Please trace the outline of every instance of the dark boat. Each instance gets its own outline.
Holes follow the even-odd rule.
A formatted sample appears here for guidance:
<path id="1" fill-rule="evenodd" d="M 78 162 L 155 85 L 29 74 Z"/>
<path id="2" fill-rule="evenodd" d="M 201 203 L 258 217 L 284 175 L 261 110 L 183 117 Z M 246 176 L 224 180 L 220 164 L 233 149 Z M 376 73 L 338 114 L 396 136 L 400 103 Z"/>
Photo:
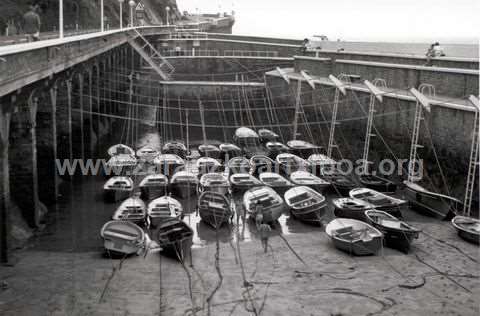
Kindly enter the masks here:
<path id="1" fill-rule="evenodd" d="M 200 197 L 198 201 L 198 209 L 200 217 L 204 222 L 211 226 L 215 229 L 219 229 L 223 224 L 228 224 L 233 216 L 229 200 L 223 195 L 214 192 L 206 191 Z"/>
<path id="2" fill-rule="evenodd" d="M 278 141 L 279 137 L 279 135 L 272 131 L 267 129 L 259 129 L 258 132 L 259 137 L 262 144 L 265 144 L 269 142 L 273 142 Z"/>
<path id="3" fill-rule="evenodd" d="M 295 171 L 297 172 L 293 172 L 290 176 L 290 181 L 294 184 L 298 186 L 307 186 L 315 190 L 320 193 L 322 193 L 326 188 L 330 186 L 330 183 L 316 176 L 309 172 L 305 171 Z"/>
<path id="4" fill-rule="evenodd" d="M 122 144 L 118 144 L 113 146 L 112 146 L 108 149 L 107 153 L 108 151 L 109 156 L 114 157 L 112 156 L 122 155 L 135 156 L 135 151 L 130 147 Z"/>
<path id="5" fill-rule="evenodd" d="M 163 154 L 167 154 L 176 155 L 183 159 L 186 159 L 188 152 L 187 148 L 183 142 L 176 141 L 172 141 L 167 143 L 163 146 L 162 151 Z"/>
<path id="6" fill-rule="evenodd" d="M 457 216 L 452 219 L 452 224 L 457 231 L 459 236 L 465 240 L 478 245 L 480 242 L 480 220 L 474 218 L 462 216 Z"/>
<path id="7" fill-rule="evenodd" d="M 387 247 L 399 250 L 405 253 L 409 252 L 412 241 L 418 238 L 420 231 L 417 229 L 393 216 L 383 211 L 373 210 L 364 211 L 367 222 L 384 234 L 384 240 Z"/>
<path id="8" fill-rule="evenodd" d="M 406 188 L 405 189 L 405 197 L 409 202 L 412 208 L 413 209 L 430 216 L 439 218 L 444 220 L 448 220 L 461 210 L 462 202 L 452 197 L 432 192 L 429 191 L 419 185 L 412 182 L 405 181 Z"/>
<path id="9" fill-rule="evenodd" d="M 282 197 L 275 192 L 272 188 L 265 186 L 261 187 L 256 187 L 245 192 L 243 199 L 243 205 L 246 213 L 248 213 L 251 218 L 256 219 L 257 211 L 261 211 L 263 218 L 263 223 L 271 223 L 276 221 L 282 214 L 285 209 Z"/>
<path id="10" fill-rule="evenodd" d="M 224 175 L 220 173 L 210 173 L 203 175 L 200 179 L 197 191 L 199 195 L 204 192 L 209 191 L 217 193 L 224 195 L 228 195 L 230 187 L 228 179 Z"/>
<path id="11" fill-rule="evenodd" d="M 220 159 L 225 163 L 227 163 L 231 158 L 241 156 L 242 154 L 242 150 L 237 146 L 235 144 L 225 143 L 226 144 L 222 144 L 219 146 L 220 152 L 221 150 Z"/>
<path id="12" fill-rule="evenodd" d="M 241 193 L 243 193 L 248 190 L 252 188 L 257 186 L 261 186 L 263 184 L 258 179 L 253 176 L 249 174 L 242 173 L 238 173 L 230 176 L 229 180 L 231 185 L 232 193 L 236 194 Z"/>
<path id="13" fill-rule="evenodd" d="M 270 187 L 276 191 L 279 194 L 283 196 L 287 190 L 291 189 L 295 185 L 282 176 L 276 173 L 270 172 L 264 172 L 259 175 L 259 179 L 263 184 L 264 185 Z"/>
<path id="14" fill-rule="evenodd" d="M 326 167 L 322 167 L 320 175 L 323 179 L 327 181 L 331 184 L 331 188 L 333 192 L 341 196 L 349 196 L 349 192 L 353 189 L 357 188 L 358 186 L 351 178 L 345 175 L 338 170 L 337 167 L 330 167 L 324 166 Z"/>
<path id="15" fill-rule="evenodd" d="M 267 153 L 266 149 L 261 145 L 259 136 L 256 132 L 249 128 L 241 127 L 236 130 L 234 138 L 235 142 L 239 148 L 241 148 L 243 154 L 248 158 L 250 158 L 256 155 L 266 155 Z"/>
<path id="16" fill-rule="evenodd" d="M 310 171 L 311 167 L 310 163 L 305 160 L 304 159 L 293 154 L 288 153 L 284 153 L 277 156 L 276 161 L 279 166 L 281 172 L 284 176 L 289 177 L 293 173 L 297 171 Z"/>
<path id="17" fill-rule="evenodd" d="M 301 140 L 292 140 L 288 142 L 287 141 L 287 145 L 290 149 L 290 152 L 304 159 L 308 158 L 312 155 L 319 152 L 321 149 L 321 147 L 317 146 L 305 141 Z"/>
<path id="18" fill-rule="evenodd" d="M 267 142 L 266 145 L 265 145 L 268 151 L 268 157 L 272 159 L 276 159 L 276 157 L 280 154 L 285 153 L 289 153 L 290 150 L 289 147 L 288 147 L 282 143 L 278 142 Z"/>
<path id="19" fill-rule="evenodd" d="M 126 199 L 131 196 L 134 188 L 134 184 L 133 180 L 129 177 L 112 177 L 105 183 L 104 188 L 104 197 L 106 201 L 115 202 L 120 201 Z"/>
<path id="20" fill-rule="evenodd" d="M 176 173 L 184 169 L 185 167 L 185 162 L 180 156 L 172 154 L 163 154 L 158 156 L 154 160 L 154 164 L 156 167 L 158 173 L 163 174 L 170 178 Z"/>
<path id="21" fill-rule="evenodd" d="M 229 171 L 229 175 L 231 175 L 239 173 L 245 173 L 249 174 L 251 170 L 251 165 L 249 160 L 243 157 L 236 157 L 229 160 L 227 165 Z"/>
<path id="22" fill-rule="evenodd" d="M 210 173 L 223 172 L 224 168 L 220 161 L 217 160 L 213 158 L 207 157 L 200 157 L 196 162 L 196 167 L 198 171 L 198 177 L 200 178 L 204 175 Z"/>
<path id="23" fill-rule="evenodd" d="M 271 159 L 266 156 L 253 156 L 250 160 L 251 170 L 251 174 L 254 176 L 259 177 L 259 175 L 265 172 L 278 172 L 277 167 L 277 165 L 274 160 Z"/>
<path id="24" fill-rule="evenodd" d="M 164 196 L 150 202 L 147 209 L 148 222 L 150 227 L 157 227 L 159 224 L 161 222 L 171 218 L 180 218 L 183 212 L 183 208 L 180 202 L 173 198 L 169 196 Z"/>
<path id="25" fill-rule="evenodd" d="M 192 197 L 196 195 L 198 183 L 198 179 L 196 175 L 190 172 L 186 171 L 180 171 L 175 174 L 172 178 L 170 182 L 172 193 L 176 196 L 182 198 L 188 198 Z"/>
<path id="26" fill-rule="evenodd" d="M 141 181 L 139 186 L 142 194 L 142 198 L 147 200 L 152 199 L 166 195 L 168 193 L 169 179 L 164 175 L 160 174 L 151 175 L 147 176 Z"/>
<path id="27" fill-rule="evenodd" d="M 379 192 L 390 194 L 394 194 L 396 192 L 397 188 L 397 184 L 394 182 L 384 178 L 374 175 L 366 174 L 368 175 L 360 175 L 359 180 L 363 187 L 369 188 Z"/>
<path id="28" fill-rule="evenodd" d="M 220 149 L 217 146 L 209 144 L 203 144 L 198 147 L 198 150 L 202 158 L 203 157 L 208 157 L 216 159 L 220 159 L 221 153 Z"/>
<path id="29" fill-rule="evenodd" d="M 364 221 L 366 220 L 365 215 L 365 211 L 374 207 L 371 204 L 359 199 L 351 198 L 340 198 L 338 199 L 334 199 L 332 202 L 334 206 L 334 216 L 341 218 L 347 218 L 359 220 Z"/>
<path id="30" fill-rule="evenodd" d="M 156 240 L 164 253 L 172 255 L 176 257 L 183 262 L 188 255 L 192 245 L 193 235 L 193 230 L 185 223 L 179 219 L 172 218 L 164 221 L 160 223 L 158 227 L 153 236 Z"/>
<path id="31" fill-rule="evenodd" d="M 382 248 L 383 242 L 383 235 L 379 230 L 364 222 L 352 219 L 338 218 L 333 220 L 327 225 L 325 230 L 327 234 L 332 240 L 336 248 L 337 248 L 352 255 L 362 256 L 375 254 Z"/>
<path id="32" fill-rule="evenodd" d="M 395 198 L 379 192 L 366 188 L 357 188 L 352 190 L 351 190 L 349 194 L 351 198 L 356 198 L 364 201 L 372 205 L 372 208 L 379 210 L 385 211 L 396 217 L 401 218 L 403 217 L 401 212 L 402 208 L 406 207 L 408 203 L 407 201 Z"/>
<path id="33" fill-rule="evenodd" d="M 137 254 L 146 247 L 145 243 L 146 239 L 145 234 L 142 228 L 132 222 L 120 220 L 121 221 L 109 221 L 101 228 L 101 236 L 104 240 L 104 248 L 108 254 L 119 255 L 128 255 Z"/>
<path id="34" fill-rule="evenodd" d="M 325 197 L 311 188 L 306 186 L 298 186 L 300 187 L 295 187 L 287 191 L 284 196 L 286 204 L 290 209 L 291 214 L 300 221 L 314 225 L 321 225 L 321 220 L 326 214 L 327 205 Z"/>

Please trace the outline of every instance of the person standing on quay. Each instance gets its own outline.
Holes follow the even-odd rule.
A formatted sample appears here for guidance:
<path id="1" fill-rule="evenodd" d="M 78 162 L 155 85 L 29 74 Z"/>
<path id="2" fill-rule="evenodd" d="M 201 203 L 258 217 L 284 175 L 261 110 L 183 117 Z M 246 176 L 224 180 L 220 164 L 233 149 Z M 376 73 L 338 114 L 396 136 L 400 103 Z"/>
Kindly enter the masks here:
<path id="1" fill-rule="evenodd" d="M 23 28 L 24 31 L 27 36 L 27 42 L 38 41 L 39 39 L 41 23 L 41 22 L 39 14 L 37 13 L 38 7 L 39 6 L 32 3 L 31 3 L 29 7 L 29 11 L 23 16 L 24 23 Z"/>

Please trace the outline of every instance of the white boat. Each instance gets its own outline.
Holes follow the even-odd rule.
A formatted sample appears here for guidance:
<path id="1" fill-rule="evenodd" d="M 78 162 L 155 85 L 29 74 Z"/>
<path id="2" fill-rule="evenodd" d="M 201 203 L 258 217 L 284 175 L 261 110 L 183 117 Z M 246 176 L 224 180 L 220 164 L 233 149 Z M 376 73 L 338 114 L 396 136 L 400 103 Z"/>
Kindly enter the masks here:
<path id="1" fill-rule="evenodd" d="M 209 173 L 202 176 L 199 181 L 198 190 L 197 190 L 199 195 L 204 192 L 209 191 L 225 195 L 229 194 L 230 185 L 228 179 L 223 174 L 217 173 Z"/>
<path id="2" fill-rule="evenodd" d="M 172 141 L 167 143 L 163 146 L 162 151 L 163 154 L 167 154 L 176 155 L 185 160 L 188 153 L 188 150 L 183 142 L 177 141 Z"/>
<path id="3" fill-rule="evenodd" d="M 280 142 L 275 141 L 273 142 L 267 142 L 265 146 L 267 148 L 268 152 L 268 157 L 272 159 L 276 159 L 276 157 L 280 154 L 284 153 L 288 153 L 290 150 L 290 148 Z"/>
<path id="4" fill-rule="evenodd" d="M 107 170 L 105 170 L 107 177 L 115 176 L 119 176 L 123 175 L 132 176 L 137 165 L 137 160 L 135 156 L 124 154 L 120 154 L 111 157 L 107 162 Z"/>
<path id="5" fill-rule="evenodd" d="M 352 198 L 340 198 L 331 200 L 334 207 L 334 216 L 341 218 L 347 218 L 360 220 L 365 221 L 365 211 L 374 208 L 373 205 L 363 200 Z"/>
<path id="6" fill-rule="evenodd" d="M 260 136 L 260 141 L 265 144 L 265 143 L 270 142 L 276 141 L 279 139 L 279 135 L 272 131 L 267 129 L 259 129 L 258 132 L 259 138 Z"/>
<path id="7" fill-rule="evenodd" d="M 144 162 L 153 163 L 153 160 L 160 154 L 159 151 L 150 146 L 145 146 L 137 150 L 136 154 L 139 160 Z"/>
<path id="8" fill-rule="evenodd" d="M 320 175 L 322 174 L 324 170 L 329 170 L 333 168 L 335 169 L 338 167 L 339 163 L 335 160 L 325 155 L 321 154 L 314 154 L 308 157 L 308 161 L 312 166 L 312 170 L 316 175 Z"/>
<path id="9" fill-rule="evenodd" d="M 290 181 L 294 184 L 300 186 L 307 186 L 315 190 L 320 193 L 322 193 L 326 188 L 330 186 L 330 183 L 316 176 L 309 172 L 305 171 L 295 171 L 297 172 L 293 172 L 290 176 Z"/>
<path id="10" fill-rule="evenodd" d="M 249 160 L 243 157 L 235 157 L 229 160 L 227 165 L 229 170 L 229 175 L 240 173 L 250 173 L 251 169 L 251 165 Z"/>
<path id="11" fill-rule="evenodd" d="M 141 181 L 139 186 L 141 190 L 142 196 L 145 199 L 151 199 L 163 196 L 167 194 L 168 190 L 169 181 L 167 176 L 160 174 L 155 174 L 147 176 Z"/>
<path id="12" fill-rule="evenodd" d="M 121 255 L 127 255 L 138 254 L 145 246 L 146 237 L 142 228 L 133 223 L 126 221 L 108 221 L 102 228 L 100 233 L 102 238 L 104 239 L 104 248 L 108 254 Z"/>
<path id="13" fill-rule="evenodd" d="M 198 176 L 200 177 L 205 174 L 218 172 L 222 172 L 223 171 L 223 167 L 221 163 L 217 160 L 213 158 L 207 157 L 200 157 L 196 162 L 196 167 L 198 171 Z"/>
<path id="14" fill-rule="evenodd" d="M 235 157 L 239 156 L 242 154 L 242 150 L 237 146 L 234 144 L 228 143 L 224 143 L 219 146 L 220 152 L 221 150 L 220 159 L 226 163 L 227 162 L 232 158 Z"/>
<path id="15" fill-rule="evenodd" d="M 183 159 L 177 155 L 169 154 L 161 154 L 154 159 L 154 164 L 157 168 L 157 172 L 165 175 L 170 178 L 176 173 L 184 169 L 185 167 L 185 163 Z"/>
<path id="16" fill-rule="evenodd" d="M 351 190 L 349 194 L 351 198 L 354 198 L 362 200 L 372 205 L 374 209 L 385 211 L 398 218 L 402 218 L 401 209 L 407 206 L 408 202 L 404 200 L 398 199 L 371 189 L 365 188 L 357 188 Z"/>
<path id="17" fill-rule="evenodd" d="M 284 206 L 283 200 L 280 195 L 275 192 L 272 188 L 265 186 L 260 187 L 256 187 L 245 192 L 243 199 L 243 205 L 246 212 L 249 216 L 255 220 L 257 212 L 261 212 L 263 216 L 263 223 L 270 223 L 276 221 L 282 214 L 285 209 L 285 204 Z"/>
<path id="18" fill-rule="evenodd" d="M 190 172 L 186 171 L 180 171 L 173 175 L 170 181 L 172 192 L 175 196 L 182 198 L 189 198 L 195 196 L 196 194 L 198 183 L 198 179 L 196 175 Z"/>
<path id="19" fill-rule="evenodd" d="M 273 189 L 279 194 L 283 195 L 287 190 L 291 189 L 291 188 L 295 185 L 282 176 L 276 173 L 270 172 L 264 172 L 259 175 L 259 179 L 263 184 L 264 185 L 272 188 Z"/>
<path id="20" fill-rule="evenodd" d="M 135 152 L 131 147 L 121 144 L 116 144 L 118 145 L 111 146 L 108 150 L 108 155 L 112 157 L 118 155 L 124 155 L 135 156 Z"/>
<path id="21" fill-rule="evenodd" d="M 134 187 L 134 183 L 132 179 L 128 177 L 120 177 L 119 176 L 110 178 L 105 184 L 104 187 L 104 194 L 105 200 L 115 202 L 123 200 L 128 198 L 132 194 Z"/>
<path id="22" fill-rule="evenodd" d="M 284 175 L 289 176 L 294 172 L 299 171 L 310 171 L 311 167 L 310 163 L 302 158 L 290 153 L 284 153 L 278 155 L 276 159 L 277 164 L 280 166 L 280 170 Z"/>
<path id="23" fill-rule="evenodd" d="M 231 185 L 232 193 L 243 193 L 247 190 L 256 186 L 261 186 L 262 184 L 258 179 L 249 174 L 243 173 L 237 173 L 232 175 L 231 175 L 229 179 Z"/>
<path id="24" fill-rule="evenodd" d="M 277 168 L 278 166 L 275 161 L 266 156 L 254 156 L 250 158 L 251 172 L 251 174 L 257 177 L 261 174 L 265 172 L 278 172 Z"/>
<path id="25" fill-rule="evenodd" d="M 335 246 L 335 247 L 352 255 L 374 255 L 382 248 L 383 240 L 383 235 L 379 230 L 364 222 L 352 219 L 339 218 L 333 220 L 327 225 L 325 230 L 327 235 L 331 238 Z"/>
<path id="26" fill-rule="evenodd" d="M 208 191 L 206 191 L 199 197 L 198 204 L 198 209 L 200 217 L 202 220 L 215 229 L 219 229 L 223 224 L 227 224 L 231 219 L 233 217 L 233 213 L 230 206 L 230 201 L 224 195 Z"/>
<path id="27" fill-rule="evenodd" d="M 295 187 L 287 191 L 284 196 L 286 204 L 290 209 L 290 211 L 293 216 L 301 221 L 311 224 L 317 225 L 321 225 L 321 219 L 326 215 L 327 205 L 325 197 L 311 188 L 306 186 L 298 186 L 300 187 Z"/>
<path id="28" fill-rule="evenodd" d="M 146 206 L 144 202 L 138 197 L 133 197 L 124 201 L 117 209 L 114 214 L 112 218 L 113 220 L 117 220 L 130 221 L 136 224 L 140 225 L 144 225 L 146 217 Z"/>
<path id="29" fill-rule="evenodd" d="M 177 218 L 181 217 L 183 212 L 183 208 L 180 202 L 173 198 L 169 196 L 164 196 L 159 198 L 158 198 L 149 203 L 147 211 L 148 219 L 151 227 L 157 227 L 159 223 L 167 219 L 172 218 Z"/>
<path id="30" fill-rule="evenodd" d="M 260 138 L 256 132 L 249 128 L 243 127 L 239 127 L 235 132 L 234 140 L 237 146 L 240 147 L 243 153 L 247 158 L 251 158 L 252 156 L 259 155 L 263 155 L 267 153 L 263 147 L 260 142 Z"/>
<path id="31" fill-rule="evenodd" d="M 412 182 L 405 181 L 406 188 L 404 189 L 405 197 L 409 202 L 412 208 L 428 215 L 442 219 L 450 219 L 461 210 L 462 202 L 452 197 L 431 192 L 419 185 Z"/>
<path id="32" fill-rule="evenodd" d="M 474 243 L 478 245 L 480 242 L 480 220 L 475 218 L 468 217 L 462 216 L 457 216 L 453 218 L 451 222 L 455 229 L 457 229 L 458 235 L 462 238 L 470 242 Z"/>
<path id="33" fill-rule="evenodd" d="M 317 146 L 305 141 L 301 140 L 292 140 L 286 143 L 289 148 L 291 153 L 296 155 L 302 158 L 306 159 L 312 155 L 320 151 L 321 147 Z"/>
<path id="34" fill-rule="evenodd" d="M 203 144 L 198 147 L 198 150 L 202 158 L 203 157 L 210 157 L 216 159 L 220 159 L 221 153 L 220 149 L 216 146 L 211 144 Z"/>

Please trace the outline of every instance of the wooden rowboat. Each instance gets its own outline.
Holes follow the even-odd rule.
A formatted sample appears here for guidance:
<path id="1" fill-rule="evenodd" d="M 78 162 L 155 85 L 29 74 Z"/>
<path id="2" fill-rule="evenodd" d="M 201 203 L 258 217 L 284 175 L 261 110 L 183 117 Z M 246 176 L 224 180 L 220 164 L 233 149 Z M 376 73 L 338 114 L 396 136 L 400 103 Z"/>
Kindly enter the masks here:
<path id="1" fill-rule="evenodd" d="M 198 208 L 199 214 L 202 220 L 203 221 L 215 229 L 219 229 L 223 224 L 227 224 L 231 219 L 233 215 L 233 213 L 231 209 L 229 200 L 223 195 L 213 192 L 209 191 L 202 193 L 198 201 Z"/>
<path id="2" fill-rule="evenodd" d="M 457 231 L 459 236 L 465 240 L 474 243 L 478 245 L 480 242 L 480 220 L 474 218 L 461 216 L 457 216 L 452 219 L 452 224 Z"/>
<path id="3" fill-rule="evenodd" d="M 145 246 L 146 237 L 143 229 L 135 224 L 128 221 L 109 221 L 101 228 L 101 236 L 104 240 L 104 248 L 108 254 L 119 255 L 127 255 L 138 254 Z"/>
<path id="4" fill-rule="evenodd" d="M 113 177 L 106 182 L 104 186 L 104 196 L 106 201 L 115 202 L 127 199 L 132 193 L 134 188 L 134 184 L 133 180 L 129 177 Z"/>
<path id="5" fill-rule="evenodd" d="M 257 212 L 261 212 L 263 216 L 263 223 L 271 223 L 277 220 L 282 214 L 285 209 L 284 203 L 282 198 L 271 188 L 266 186 L 261 187 L 256 187 L 245 192 L 243 199 L 243 205 L 246 212 L 251 218 L 255 219 Z"/>
<path id="6" fill-rule="evenodd" d="M 298 187 L 295 187 L 287 191 L 284 196 L 286 204 L 290 209 L 291 214 L 298 219 L 309 224 L 317 225 L 321 225 L 321 220 L 326 213 L 327 204 L 324 196 L 307 186 L 302 186 Z"/>

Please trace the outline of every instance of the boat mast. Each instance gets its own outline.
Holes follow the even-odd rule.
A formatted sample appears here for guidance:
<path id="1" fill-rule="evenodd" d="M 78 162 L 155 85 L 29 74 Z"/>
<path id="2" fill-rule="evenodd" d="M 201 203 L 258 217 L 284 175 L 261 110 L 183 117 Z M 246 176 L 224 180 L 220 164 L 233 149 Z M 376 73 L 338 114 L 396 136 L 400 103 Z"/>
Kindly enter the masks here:
<path id="1" fill-rule="evenodd" d="M 203 144 L 206 144 L 207 142 L 206 132 L 205 123 L 204 111 L 204 107 L 201 101 L 199 101 L 199 109 L 201 121 L 202 129 L 203 140 Z"/>
<path id="2" fill-rule="evenodd" d="M 473 95 L 468 99 L 475 107 L 474 127 L 472 137 L 471 154 L 470 156 L 469 167 L 466 186 L 463 212 L 465 216 L 470 216 L 471 212 L 471 207 L 474 188 L 475 182 L 476 169 L 479 164 L 479 146 L 480 142 L 479 125 L 479 118 L 480 108 L 479 99 Z"/>
<path id="3" fill-rule="evenodd" d="M 298 127 L 298 118 L 300 114 L 301 98 L 301 94 L 302 82 L 299 78 L 298 80 L 296 98 L 295 111 L 293 125 L 293 140 L 295 140 L 297 139 Z"/>
<path id="4" fill-rule="evenodd" d="M 334 147 L 338 146 L 334 144 L 335 127 L 337 123 L 337 120 L 338 106 L 340 95 L 340 91 L 345 97 L 346 93 L 346 90 L 343 83 L 333 75 L 330 75 L 329 78 L 334 84 L 336 87 L 334 102 L 332 113 L 332 119 L 331 123 L 330 132 L 329 142 L 327 150 L 327 156 L 331 158 L 332 157 L 332 153 L 333 147 Z"/>
<path id="5" fill-rule="evenodd" d="M 187 154 L 190 150 L 189 145 L 189 110 L 187 109 L 185 109 L 186 123 L 186 140 Z"/>
<path id="6" fill-rule="evenodd" d="M 366 135 L 365 140 L 362 161 L 363 163 L 363 173 L 368 174 L 369 165 L 370 163 L 368 159 L 369 153 L 369 149 L 371 137 L 377 136 L 372 133 L 373 122 L 375 110 L 375 100 L 378 100 L 381 104 L 383 101 L 383 92 L 377 88 L 375 84 L 383 81 L 375 79 L 373 84 L 366 80 L 365 79 L 364 83 L 369 90 L 371 94 L 370 99 L 368 116 L 367 125 Z"/>
<path id="7" fill-rule="evenodd" d="M 407 181 L 412 183 L 421 179 L 415 175 L 415 165 L 417 154 L 417 149 L 422 146 L 418 145 L 419 134 L 421 122 L 423 119 L 423 109 L 430 113 L 430 100 L 424 95 L 420 92 L 414 88 L 410 88 L 410 93 L 413 94 L 417 101 L 416 104 L 414 124 L 412 136 L 410 155 L 409 159 L 408 172 L 408 177 Z"/>

